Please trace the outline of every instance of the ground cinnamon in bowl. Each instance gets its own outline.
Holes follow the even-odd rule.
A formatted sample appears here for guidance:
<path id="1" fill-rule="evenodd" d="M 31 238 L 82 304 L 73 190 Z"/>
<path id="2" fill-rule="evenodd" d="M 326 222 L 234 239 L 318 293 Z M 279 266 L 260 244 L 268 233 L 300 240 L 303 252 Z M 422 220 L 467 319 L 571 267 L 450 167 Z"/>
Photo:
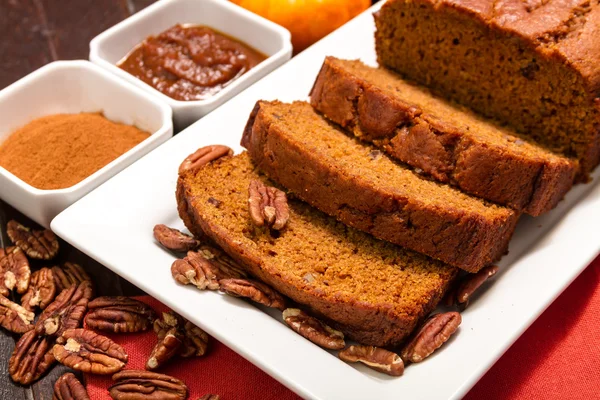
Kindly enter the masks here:
<path id="1" fill-rule="evenodd" d="M 136 127 L 113 122 L 98 113 L 82 113 L 80 114 L 57 114 L 39 118 L 18 129 L 7 137 L 0 145 L 0 166 L 32 186 L 41 189 L 48 190 L 68 188 L 78 183 L 120 156 L 150 136 L 148 132 L 143 131 Z"/>

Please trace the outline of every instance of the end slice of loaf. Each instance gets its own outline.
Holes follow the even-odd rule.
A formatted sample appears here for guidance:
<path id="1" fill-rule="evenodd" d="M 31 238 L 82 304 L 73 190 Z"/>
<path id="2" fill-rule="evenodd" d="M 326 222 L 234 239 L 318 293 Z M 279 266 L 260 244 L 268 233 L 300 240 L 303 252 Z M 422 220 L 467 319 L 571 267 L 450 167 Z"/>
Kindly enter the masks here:
<path id="1" fill-rule="evenodd" d="M 285 229 L 274 237 L 269 231 L 254 226 L 248 213 L 248 187 L 251 180 L 258 179 L 273 186 L 252 164 L 247 152 L 237 156 L 218 159 L 198 171 L 188 172 L 179 177 L 177 188 L 177 198 L 179 214 L 190 231 L 197 235 L 206 234 L 252 274 L 302 305 L 351 338 L 361 343 L 379 346 L 393 346 L 399 344 L 434 308 L 457 273 L 457 269 L 347 227 L 306 204 L 294 199 L 289 199 L 290 217 Z"/>
<path id="2" fill-rule="evenodd" d="M 500 127 L 461 107 L 433 95 L 426 89 L 407 82 L 394 73 L 381 68 L 372 68 L 356 60 L 350 61 L 327 57 L 311 93 L 311 104 L 332 121 L 339 124 L 361 139 L 371 142 L 383 149 L 391 156 L 422 170 L 439 181 L 452 184 L 463 191 L 535 216 L 540 215 L 554 208 L 572 186 L 577 167 L 577 162 L 528 142 L 509 129 Z"/>
<path id="3" fill-rule="evenodd" d="M 346 135 L 341 129 L 324 119 L 306 102 L 287 103 L 259 101 L 252 112 L 244 133 L 242 143 L 260 169 L 277 182 L 289 189 L 302 199 L 344 223 L 380 238 L 424 254 L 471 272 L 475 272 L 498 259 L 505 253 L 518 217 L 515 211 L 469 196 L 450 186 L 425 179 L 407 167 L 394 162 L 381 152 Z"/>
<path id="4" fill-rule="evenodd" d="M 584 179 L 600 162 L 600 2 L 596 0 L 543 0 L 537 1 L 509 0 L 388 0 L 375 15 L 376 30 L 375 39 L 379 64 L 394 70 L 407 78 L 423 84 L 447 98 L 451 98 L 483 115 L 499 120 L 556 152 L 579 160 L 579 179 Z"/>

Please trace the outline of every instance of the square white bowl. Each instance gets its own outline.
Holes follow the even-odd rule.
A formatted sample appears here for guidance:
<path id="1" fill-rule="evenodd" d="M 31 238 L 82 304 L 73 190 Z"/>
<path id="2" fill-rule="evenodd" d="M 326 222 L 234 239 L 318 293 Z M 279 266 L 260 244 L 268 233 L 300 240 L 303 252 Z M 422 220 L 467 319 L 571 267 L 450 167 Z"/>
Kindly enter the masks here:
<path id="1" fill-rule="evenodd" d="M 5 201 L 44 227 L 49 227 L 52 219 L 63 210 L 138 159 L 169 139 L 173 135 L 172 112 L 167 104 L 87 61 L 57 61 L 44 66 L 4 89 L 0 93 L 0 143 L 14 131 L 39 117 L 62 113 L 71 114 L 85 112 L 102 112 L 109 120 L 135 126 L 152 134 L 150 137 L 80 182 L 68 188 L 55 190 L 41 190 L 26 183 L 0 166 L 0 197 Z"/>
<path id="2" fill-rule="evenodd" d="M 167 102 L 173 108 L 175 128 L 179 130 L 186 127 L 222 104 L 290 59 L 292 54 L 291 35 L 286 29 L 225 0 L 164 0 L 156 3 L 130 17 L 95 37 L 90 43 L 90 60 L 100 66 Z M 128 55 L 131 50 L 142 42 L 149 36 L 158 34 L 179 23 L 179 24 L 204 25 L 241 40 L 255 49 L 265 54 L 268 58 L 225 87 L 224 89 L 207 99 L 195 101 L 182 101 L 173 99 L 116 66 L 118 62 Z"/>

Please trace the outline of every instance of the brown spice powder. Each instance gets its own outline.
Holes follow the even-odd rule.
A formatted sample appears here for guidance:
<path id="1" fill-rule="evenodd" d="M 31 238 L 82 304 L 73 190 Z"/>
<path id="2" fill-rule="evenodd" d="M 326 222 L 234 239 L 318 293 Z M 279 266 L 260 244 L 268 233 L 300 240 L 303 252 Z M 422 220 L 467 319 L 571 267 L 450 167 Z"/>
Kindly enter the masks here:
<path id="1" fill-rule="evenodd" d="M 110 121 L 100 114 L 89 113 L 79 114 L 57 114 L 36 119 L 12 133 L 0 146 L 0 165 L 13 174 L 27 183 L 37 188 L 46 190 L 67 188 L 72 186 L 94 173 L 147 138 L 150 134 L 135 127 Z"/>

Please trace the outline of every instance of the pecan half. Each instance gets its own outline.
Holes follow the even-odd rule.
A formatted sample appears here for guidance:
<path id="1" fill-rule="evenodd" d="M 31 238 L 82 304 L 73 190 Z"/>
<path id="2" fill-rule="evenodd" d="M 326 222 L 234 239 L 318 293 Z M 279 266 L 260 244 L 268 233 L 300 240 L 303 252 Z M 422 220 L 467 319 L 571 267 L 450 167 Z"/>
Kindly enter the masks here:
<path id="1" fill-rule="evenodd" d="M 163 246 L 169 250 L 180 252 L 186 252 L 194 249 L 198 247 L 200 243 L 197 239 L 178 230 L 167 226 L 163 224 L 159 224 L 154 226 L 153 232 L 155 239 Z"/>
<path id="2" fill-rule="evenodd" d="M 16 344 L 15 348 L 9 360 L 9 373 L 13 381 L 24 385 L 28 385 L 40 378 L 56 362 L 52 352 L 52 348 L 54 343 L 54 339 L 47 336 L 40 336 L 36 335 L 35 331 L 31 330 L 22 335 Z"/>
<path id="3" fill-rule="evenodd" d="M 212 246 L 207 245 L 203 245 L 196 252 L 190 251 L 184 259 L 175 261 L 171 267 L 172 277 L 181 284 L 192 284 L 201 290 L 207 289 L 214 290 L 219 289 L 219 280 L 230 278 L 239 278 L 247 276 L 239 265 L 222 251 Z"/>
<path id="4" fill-rule="evenodd" d="M 62 364 L 73 369 L 88 373 L 104 375 L 115 373 L 123 368 L 128 359 L 127 354 L 123 348 L 107 337 L 98 334 L 91 330 L 79 329 L 68 329 L 63 332 L 62 336 L 57 339 L 57 343 L 53 348 L 53 354 L 57 361 Z"/>
<path id="5" fill-rule="evenodd" d="M 283 311 L 283 318 L 287 325 L 291 327 L 297 333 L 314 343 L 324 348 L 337 350 L 345 348 L 344 336 L 342 332 L 335 330 L 317 319 L 296 308 L 289 308 Z"/>
<path id="6" fill-rule="evenodd" d="M 208 346 L 209 338 L 207 333 L 173 311 L 162 313 L 162 319 L 157 319 L 154 323 L 154 330 L 157 335 L 158 341 L 146 365 L 146 369 L 153 370 L 158 368 L 163 365 L 176 354 L 186 357 L 197 356 L 201 356 L 205 354 Z"/>
<path id="7" fill-rule="evenodd" d="M 339 358 L 346 362 L 354 363 L 355 362 L 360 362 L 373 369 L 392 376 L 401 376 L 404 371 L 404 365 L 403 361 L 399 355 L 384 349 L 373 346 L 353 345 L 339 352 Z"/>
<path id="8" fill-rule="evenodd" d="M 207 351 L 209 339 L 209 335 L 204 331 L 187 320 L 184 320 L 183 329 L 183 342 L 178 354 L 184 357 L 190 357 L 194 356 L 199 357 L 204 355 Z"/>
<path id="9" fill-rule="evenodd" d="M 67 262 L 61 267 L 56 266 L 52 268 L 53 275 L 55 279 L 55 283 L 59 292 L 74 285 L 78 285 L 84 281 L 89 281 L 91 284 L 91 278 L 80 265 L 73 263 Z"/>
<path id="10" fill-rule="evenodd" d="M 249 200 L 248 198 L 250 216 L 255 225 L 260 227 L 267 226 L 279 231 L 284 228 L 289 218 L 289 208 L 286 195 L 284 192 L 274 187 L 267 187 L 261 180 L 252 180 L 249 185 Z"/>
<path id="11" fill-rule="evenodd" d="M 286 308 L 286 301 L 283 296 L 269 286 L 259 281 L 248 279 L 224 279 L 219 281 L 221 290 L 230 295 L 237 297 L 242 297 L 247 298 L 255 302 L 266 306 L 283 310 Z"/>
<path id="12" fill-rule="evenodd" d="M 492 265 L 483 268 L 475 274 L 467 274 L 455 282 L 455 283 L 447 292 L 442 302 L 444 304 L 449 307 L 458 306 L 459 311 L 463 311 L 469 305 L 471 296 L 490 278 L 496 274 L 499 269 L 496 265 Z"/>
<path id="13" fill-rule="evenodd" d="M 197 400 L 220 400 L 220 396 L 219 395 L 211 394 L 206 394 L 204 395 Z"/>
<path id="14" fill-rule="evenodd" d="M 437 349 L 445 343 L 458 328 L 461 322 L 461 315 L 457 312 L 438 313 L 425 322 L 425 323 L 414 336 L 405 346 L 401 352 L 401 356 L 405 363 L 410 362 L 417 363 L 422 361 L 430 355 Z"/>
<path id="15" fill-rule="evenodd" d="M 66 330 L 79 327 L 82 321 L 87 308 L 88 303 L 92 296 L 91 281 L 83 281 L 77 286 L 73 286 L 62 291 L 51 304 L 49 304 L 40 316 L 35 326 L 36 333 L 48 335 L 59 336 Z"/>
<path id="16" fill-rule="evenodd" d="M 112 379 L 116 382 L 108 388 L 110 396 L 115 400 L 142 400 L 146 399 L 167 400 L 183 400 L 187 398 L 188 393 L 188 389 L 184 382 L 171 376 L 143 370 L 125 370 L 113 375 Z"/>
<path id="17" fill-rule="evenodd" d="M 89 396 L 86 389 L 73 373 L 68 372 L 62 375 L 55 383 L 54 387 L 53 400 L 90 400 Z"/>
<path id="18" fill-rule="evenodd" d="M 147 362 L 145 368 L 148 370 L 154 370 L 160 367 L 170 360 L 175 354 L 177 354 L 182 344 L 183 338 L 177 327 L 172 327 L 164 333 L 164 335 L 159 336 L 159 341 L 153 349 Z"/>
<path id="19" fill-rule="evenodd" d="M 226 155 L 230 156 L 233 155 L 233 150 L 227 146 L 221 145 L 212 145 L 200 148 L 185 159 L 180 166 L 178 172 L 180 175 L 189 170 L 195 170 L 210 163 L 211 162 Z"/>
<path id="20" fill-rule="evenodd" d="M 88 303 L 88 307 L 89 311 L 85 318 L 86 325 L 90 328 L 109 332 L 120 333 L 129 333 L 145 331 L 149 329 L 155 318 L 155 314 L 151 307 L 140 301 L 128 297 L 118 296 L 108 297 L 99 297 Z"/>
<path id="21" fill-rule="evenodd" d="M 35 317 L 34 313 L 11 301 L 7 298 L 1 295 L 0 296 L 0 326 L 14 333 L 23 333 L 33 329 L 32 323 Z"/>
<path id="22" fill-rule="evenodd" d="M 45 267 L 31 274 L 31 279 L 29 287 L 21 299 L 21 303 L 24 308 L 32 312 L 37 307 L 43 310 L 53 301 L 57 293 L 55 282 L 51 269 Z"/>
<path id="23" fill-rule="evenodd" d="M 57 255 L 59 248 L 59 243 L 53 232 L 49 230 L 32 230 L 13 220 L 10 220 L 7 225 L 7 233 L 10 239 L 15 245 L 19 247 L 30 257 L 34 259 L 49 260 L 53 258 Z"/>
<path id="24" fill-rule="evenodd" d="M 6 296 L 14 289 L 20 294 L 24 293 L 29 286 L 31 273 L 29 263 L 25 254 L 21 248 L 15 246 L 4 249 L 0 247 L 0 294 Z"/>

